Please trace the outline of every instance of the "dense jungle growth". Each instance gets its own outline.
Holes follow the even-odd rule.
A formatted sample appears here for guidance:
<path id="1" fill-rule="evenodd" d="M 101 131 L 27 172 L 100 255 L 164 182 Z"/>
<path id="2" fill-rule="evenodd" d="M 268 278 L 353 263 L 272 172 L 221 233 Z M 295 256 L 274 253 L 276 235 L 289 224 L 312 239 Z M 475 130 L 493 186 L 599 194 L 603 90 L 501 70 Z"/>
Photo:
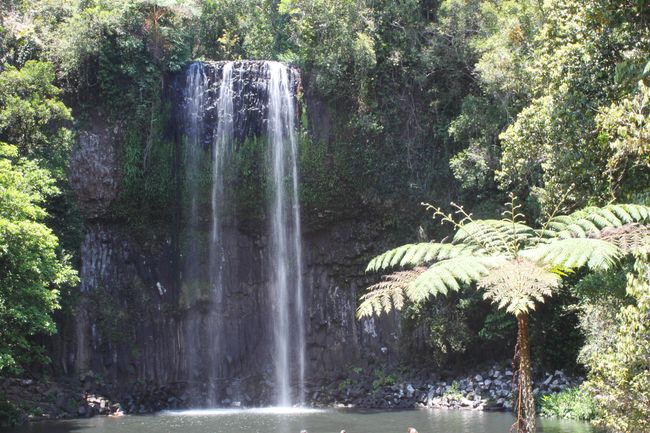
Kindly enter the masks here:
<path id="1" fill-rule="evenodd" d="M 173 229 L 178 217 L 178 127 L 171 99 L 176 75 L 194 60 L 266 59 L 289 63 L 301 71 L 299 102 L 300 197 L 304 231 L 316 234 L 342 221 L 371 224 L 381 239 L 365 260 L 399 244 L 436 245 L 430 239 L 458 239 L 459 227 L 435 224 L 422 202 L 435 204 L 439 216 L 458 210 L 447 203 L 461 203 L 475 221 L 498 221 L 511 195 L 526 218 L 505 241 L 499 232 L 499 254 L 479 253 L 477 263 L 461 264 L 467 275 L 449 272 L 434 289 L 377 305 L 361 304 L 365 315 L 403 303 L 400 331 L 413 336 L 402 344 L 412 355 L 406 369 L 451 369 L 511 357 L 525 316 L 531 354 L 527 368 L 564 368 L 586 374 L 587 380 L 576 393 L 594 405 L 588 416 L 613 432 L 642 433 L 650 430 L 650 270 L 648 262 L 650 187 L 650 3 L 646 0 L 5 0 L 0 5 L 0 376 L 70 375 L 59 359 L 79 305 L 80 248 L 85 225 L 107 219 L 144 240 Z M 541 305 L 537 295 L 507 313 L 490 307 L 504 281 L 490 280 L 486 256 L 502 256 L 503 251 L 551 248 L 556 238 L 547 233 L 548 243 L 532 243 L 533 231 L 550 221 L 568 225 L 574 239 L 593 241 L 589 220 L 599 229 L 628 227 L 626 242 L 603 254 L 608 266 L 583 266 L 596 250 L 554 251 L 558 259 L 537 275 L 554 293 Z M 70 155 L 82 132 L 107 127 L 119 145 L 119 187 L 108 208 L 79 208 L 71 182 Z M 242 229 L 254 233 L 262 221 L 261 144 L 250 138 L 236 156 L 237 209 Z M 370 263 L 373 271 L 399 265 L 419 274 L 425 250 L 404 258 Z M 110 310 L 99 324 L 111 322 L 115 310 Z M 469 236 L 456 244 L 474 248 Z M 488 299 L 474 289 L 487 286 Z M 612 206 L 616 203 L 630 204 L 624 211 Z M 428 296 L 452 288 L 448 296 Z M 0 388 L 0 413 L 6 409 Z M 409 284 L 420 274 L 404 276 Z"/>

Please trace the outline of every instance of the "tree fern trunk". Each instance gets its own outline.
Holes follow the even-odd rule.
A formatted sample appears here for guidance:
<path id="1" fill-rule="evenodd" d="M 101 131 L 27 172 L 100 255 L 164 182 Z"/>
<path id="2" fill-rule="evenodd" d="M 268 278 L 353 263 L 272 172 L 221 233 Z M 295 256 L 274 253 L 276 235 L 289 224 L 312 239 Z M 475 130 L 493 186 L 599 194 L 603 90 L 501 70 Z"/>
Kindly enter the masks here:
<path id="1" fill-rule="evenodd" d="M 536 433 L 536 418 L 534 396 L 532 390 L 532 370 L 528 330 L 528 324 L 529 318 L 527 313 L 522 313 L 517 316 L 518 328 L 518 382 L 516 400 L 516 407 L 517 421 L 515 425 L 517 433 Z"/>

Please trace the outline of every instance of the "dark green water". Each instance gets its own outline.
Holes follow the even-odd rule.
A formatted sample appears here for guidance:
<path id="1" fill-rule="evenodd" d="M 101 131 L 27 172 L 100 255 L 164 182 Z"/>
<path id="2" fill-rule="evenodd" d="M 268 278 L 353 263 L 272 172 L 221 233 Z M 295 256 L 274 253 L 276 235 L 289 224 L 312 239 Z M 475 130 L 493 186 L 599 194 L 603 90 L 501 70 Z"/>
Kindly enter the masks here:
<path id="1" fill-rule="evenodd" d="M 144 416 L 126 416 L 118 418 L 95 417 L 90 419 L 50 422 L 37 422 L 10 432 L 13 433 L 87 433 L 210 433 L 298 433 L 304 429 L 311 433 L 339 433 L 343 428 L 349 433 L 405 433 L 408 426 L 414 426 L 421 433 L 508 433 L 513 420 L 512 414 L 464 411 L 430 410 L 382 411 L 333 410 L 296 412 L 284 410 L 259 409 L 255 410 L 224 410 L 212 411 L 170 412 Z M 592 433 L 591 427 L 585 423 L 554 420 L 541 420 L 540 433 Z"/>

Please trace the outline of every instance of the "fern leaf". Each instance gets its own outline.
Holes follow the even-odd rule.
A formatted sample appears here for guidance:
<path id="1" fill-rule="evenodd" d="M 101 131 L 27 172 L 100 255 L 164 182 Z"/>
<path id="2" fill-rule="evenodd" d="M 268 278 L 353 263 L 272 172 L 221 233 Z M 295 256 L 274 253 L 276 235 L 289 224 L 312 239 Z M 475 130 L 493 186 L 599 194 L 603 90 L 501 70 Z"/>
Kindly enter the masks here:
<path id="1" fill-rule="evenodd" d="M 402 309 L 405 302 L 405 288 L 423 272 L 427 268 L 415 268 L 415 269 L 397 272 L 383 277 L 381 281 L 369 287 L 368 292 L 361 297 L 361 303 L 357 310 L 356 314 L 358 318 L 370 316 L 374 314 L 379 315 L 384 312 L 389 313 L 393 308 L 397 310 Z"/>
<path id="2" fill-rule="evenodd" d="M 478 250 L 475 246 L 462 244 L 426 243 L 419 243 L 417 244 L 407 244 L 388 251 L 372 259 L 366 268 L 366 272 L 377 271 L 396 267 L 415 266 L 431 262 L 474 253 Z"/>
<path id="3" fill-rule="evenodd" d="M 493 252 L 504 252 L 509 250 L 513 245 L 527 240 L 535 236 L 535 231 L 527 225 L 520 223 L 513 223 L 510 221 L 489 219 L 487 220 L 475 220 L 460 227 L 453 238 L 453 243 L 461 243 L 472 244 Z"/>
<path id="4" fill-rule="evenodd" d="M 547 237 L 566 239 L 574 237 L 586 237 L 606 228 L 617 228 L 632 223 L 646 223 L 650 218 L 650 207 L 636 204 L 613 204 L 601 208 L 597 207 L 588 207 L 567 216 L 561 216 L 551 219 L 547 224 L 547 228 L 543 233 Z"/>
<path id="5" fill-rule="evenodd" d="M 536 247 L 524 250 L 520 254 L 521 256 L 548 266 L 553 266 L 565 269 L 576 269 L 585 266 L 593 270 L 604 270 L 609 268 L 619 260 L 624 253 L 620 248 L 613 244 L 604 240 L 587 238 L 570 238 L 557 240 L 546 244 L 540 244 Z"/>
<path id="6" fill-rule="evenodd" d="M 407 298 L 411 301 L 417 303 L 439 294 L 447 294 L 450 290 L 455 291 L 460 290 L 461 286 L 468 285 L 476 281 L 488 273 L 490 269 L 497 266 L 505 261 L 505 257 L 460 256 L 435 263 L 423 272 L 411 283 L 405 289 Z"/>
<path id="7" fill-rule="evenodd" d="M 644 225 L 636 223 L 630 223 L 617 228 L 607 228 L 597 233 L 594 237 L 607 241 L 617 246 L 627 253 L 634 252 L 650 244 L 650 225 Z"/>

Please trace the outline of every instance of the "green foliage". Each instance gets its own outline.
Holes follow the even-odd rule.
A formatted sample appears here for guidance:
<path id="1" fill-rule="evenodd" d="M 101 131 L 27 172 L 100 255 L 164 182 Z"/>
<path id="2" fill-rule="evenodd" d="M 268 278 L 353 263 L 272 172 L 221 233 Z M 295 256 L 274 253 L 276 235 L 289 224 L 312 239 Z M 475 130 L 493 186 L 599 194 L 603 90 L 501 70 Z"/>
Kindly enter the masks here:
<path id="1" fill-rule="evenodd" d="M 231 176 L 236 185 L 235 202 L 235 210 L 239 223 L 251 232 L 260 232 L 263 226 L 265 207 L 259 204 L 266 202 L 268 195 L 267 175 L 265 166 L 266 146 L 266 137 L 250 137 L 236 147 L 234 154 L 235 162 L 235 172 L 226 174 Z"/>
<path id="2" fill-rule="evenodd" d="M 71 113 L 59 97 L 60 89 L 53 84 L 55 78 L 54 67 L 52 63 L 28 60 L 20 70 L 10 65 L 0 73 L 0 140 L 16 145 L 24 156 L 45 161 L 57 179 L 61 180 L 65 178 L 65 169 L 72 140 L 72 132 L 61 125 L 71 120 Z"/>
<path id="3" fill-rule="evenodd" d="M 382 370 L 377 370 L 375 373 L 375 378 L 372 384 L 374 392 L 382 388 L 391 386 L 395 384 L 398 378 L 393 374 L 387 374 Z"/>
<path id="4" fill-rule="evenodd" d="M 623 76 L 640 78 L 642 66 L 647 62 L 650 35 L 644 14 L 639 15 L 636 2 L 556 0 L 547 4 L 544 24 L 534 38 L 535 46 L 529 67 L 531 75 L 531 100 L 501 136 L 503 154 L 502 167 L 498 174 L 502 187 L 508 189 L 528 190 L 544 209 L 550 209 L 562 197 L 566 197 L 571 206 L 583 206 L 591 202 L 607 200 L 610 189 L 617 190 L 608 177 L 607 164 L 614 154 L 610 145 L 599 137 L 597 116 L 599 107 L 610 105 L 612 101 L 632 90 Z M 617 197 L 626 192 L 618 189 Z"/>
<path id="5" fill-rule="evenodd" d="M 644 95 L 647 76 L 650 35 L 645 14 L 639 12 L 640 2 L 555 0 L 548 2 L 524 0 L 498 2 L 446 0 L 440 3 L 438 21 L 443 33 L 451 40 L 456 54 L 445 54 L 446 59 L 463 58 L 465 68 L 475 79 L 463 100 L 460 113 L 449 125 L 449 134 L 461 149 L 450 161 L 454 174 L 470 200 L 477 195 L 496 194 L 494 179 L 501 190 L 514 191 L 524 198 L 530 211 L 540 207 L 548 213 L 562 197 L 568 206 L 575 208 L 614 199 L 630 201 L 634 192 L 645 188 L 648 171 L 644 156 L 638 152 L 646 132 L 647 106 Z"/>
<path id="6" fill-rule="evenodd" d="M 650 253 L 647 247 L 638 252 L 633 272 L 628 274 L 627 293 L 635 302 L 631 305 L 622 307 L 616 320 L 617 324 L 614 338 L 610 339 L 606 350 L 594 353 L 587 363 L 589 370 L 589 389 L 595 394 L 601 415 L 600 422 L 614 432 L 638 433 L 645 432 L 650 428 L 650 302 Z"/>
<path id="7" fill-rule="evenodd" d="M 170 205 L 174 196 L 175 188 L 174 173 L 175 145 L 171 139 L 164 134 L 164 128 L 170 120 L 169 106 L 160 107 L 157 100 L 150 109 L 147 117 L 135 117 L 125 129 L 123 145 L 122 164 L 122 187 L 118 203 L 114 212 L 124 214 L 130 217 L 134 223 L 143 223 L 146 227 L 153 221 L 168 221 L 172 219 L 173 210 Z M 141 197 L 148 197 L 142 201 Z"/>
<path id="8" fill-rule="evenodd" d="M 20 424 L 24 421 L 24 415 L 22 411 L 14 403 L 7 399 L 4 395 L 0 395 L 0 427 L 8 428 L 16 426 Z"/>
<path id="9" fill-rule="evenodd" d="M 457 359 L 459 355 L 465 353 L 472 343 L 473 338 L 472 331 L 469 325 L 468 314 L 472 313 L 469 307 L 466 299 L 457 300 L 458 296 L 451 296 L 447 298 L 435 299 L 435 301 L 408 306 L 402 315 L 403 325 L 403 333 L 414 336 L 405 342 L 407 351 L 411 354 L 410 359 L 417 364 L 424 362 L 438 368 L 442 368 Z"/>
<path id="10" fill-rule="evenodd" d="M 478 336 L 482 339 L 488 341 L 506 341 L 516 334 L 516 324 L 510 315 L 506 314 L 503 310 L 498 310 L 491 313 L 486 316 L 482 327 L 478 332 Z"/>
<path id="11" fill-rule="evenodd" d="M 303 125 L 299 139 L 299 165 L 300 181 L 299 188 L 301 208 L 306 215 L 305 224 L 310 228 L 316 228 L 324 226 L 337 220 L 337 216 L 345 213 L 354 208 L 355 202 L 358 197 L 358 185 L 355 185 L 355 171 L 349 162 L 356 157 L 347 153 L 349 149 L 337 149 L 330 151 L 326 142 L 320 141 L 310 137 L 306 125 Z"/>
<path id="12" fill-rule="evenodd" d="M 463 396 L 461 391 L 460 390 L 460 386 L 458 382 L 454 381 L 450 386 L 443 394 L 443 396 L 451 400 L 460 400 Z"/>
<path id="13" fill-rule="evenodd" d="M 522 252 L 522 256 L 551 267 L 563 269 L 576 269 L 585 266 L 592 270 L 605 270 L 610 268 L 616 264 L 623 254 L 622 250 L 612 243 L 599 239 L 577 238 L 571 239 L 561 239 L 555 240 L 548 244 L 542 244 L 536 247 Z"/>
<path id="14" fill-rule="evenodd" d="M 37 360 L 40 350 L 29 338 L 37 334 L 52 334 L 56 329 L 51 314 L 58 306 L 59 289 L 77 282 L 76 272 L 67 264 L 68 257 L 59 251 L 57 237 L 42 222 L 47 212 L 41 207 L 48 197 L 58 192 L 48 172 L 40 168 L 33 162 L 19 157 L 16 147 L 0 143 L 0 267 L 4 270 L 0 276 L 0 371 L 18 371 L 29 362 Z"/>
<path id="15" fill-rule="evenodd" d="M 632 268 L 625 262 L 621 269 L 612 270 L 605 272 L 595 272 L 587 275 L 570 288 L 579 301 L 574 307 L 578 314 L 580 330 L 584 336 L 585 342 L 579 352 L 577 360 L 583 364 L 587 364 L 592 357 L 607 350 L 616 339 L 616 316 L 620 308 L 629 303 L 625 293 L 626 275 Z"/>
<path id="16" fill-rule="evenodd" d="M 459 256 L 473 253 L 477 248 L 471 245 L 459 244 L 461 245 L 438 243 L 420 243 L 418 244 L 407 244 L 392 250 L 390 250 L 372 259 L 366 268 L 366 272 L 383 270 L 396 267 L 414 266 L 435 261 L 453 258 Z"/>
<path id="17" fill-rule="evenodd" d="M 292 51 L 314 75 L 315 85 L 324 94 L 345 89 L 351 90 L 356 86 L 360 86 L 367 73 L 376 64 L 375 43 L 371 35 L 366 34 L 370 27 L 363 17 L 364 13 L 370 13 L 360 7 L 355 0 L 331 1 L 309 0 L 281 0 L 277 9 L 290 20 L 287 27 L 290 40 L 295 47 Z M 352 78 L 352 81 L 344 80 L 343 77 Z"/>
<path id="18" fill-rule="evenodd" d="M 209 0 L 202 3 L 198 36 L 200 42 L 199 49 L 202 55 L 215 59 L 273 59 L 282 51 L 283 43 L 286 37 L 279 28 L 282 22 L 279 16 L 275 2 L 266 0 L 229 0 L 223 1 Z"/>
<path id="19" fill-rule="evenodd" d="M 647 192 L 650 181 L 650 129 L 650 89 L 643 81 L 639 81 L 637 91 L 606 108 L 602 108 L 596 118 L 601 133 L 599 139 L 609 144 L 612 154 L 608 163 L 608 172 L 610 180 L 610 188 L 615 196 L 620 192 L 628 195 L 632 192 Z"/>
<path id="20" fill-rule="evenodd" d="M 647 222 L 650 218 L 649 208 L 647 206 L 632 204 L 625 205 L 609 205 L 599 208 L 591 206 L 575 212 L 567 216 L 558 216 L 551 218 L 545 226 L 542 232 L 542 236 L 549 236 L 555 238 L 583 238 L 609 228 L 619 228 L 626 224 L 637 222 Z"/>
<path id="21" fill-rule="evenodd" d="M 589 421 L 594 419 L 596 415 L 596 402 L 590 394 L 581 388 L 573 387 L 562 391 L 558 393 L 543 395 L 540 400 L 541 409 L 540 415 L 544 417 L 552 417 L 566 419 Z"/>
<path id="22" fill-rule="evenodd" d="M 456 33 L 465 29 L 465 34 L 456 38 L 476 79 L 475 85 L 462 101 L 461 112 L 449 125 L 449 134 L 463 149 L 452 158 L 451 165 L 455 176 L 464 189 L 481 194 L 495 190 L 494 173 L 499 169 L 500 149 L 499 134 L 526 101 L 529 93 L 531 52 L 535 44 L 533 37 L 543 23 L 543 11 L 539 2 L 525 0 L 496 2 L 484 1 L 461 2 L 448 0 L 441 3 L 441 22 L 448 16 L 470 15 L 471 19 L 461 24 L 455 19 Z"/>

